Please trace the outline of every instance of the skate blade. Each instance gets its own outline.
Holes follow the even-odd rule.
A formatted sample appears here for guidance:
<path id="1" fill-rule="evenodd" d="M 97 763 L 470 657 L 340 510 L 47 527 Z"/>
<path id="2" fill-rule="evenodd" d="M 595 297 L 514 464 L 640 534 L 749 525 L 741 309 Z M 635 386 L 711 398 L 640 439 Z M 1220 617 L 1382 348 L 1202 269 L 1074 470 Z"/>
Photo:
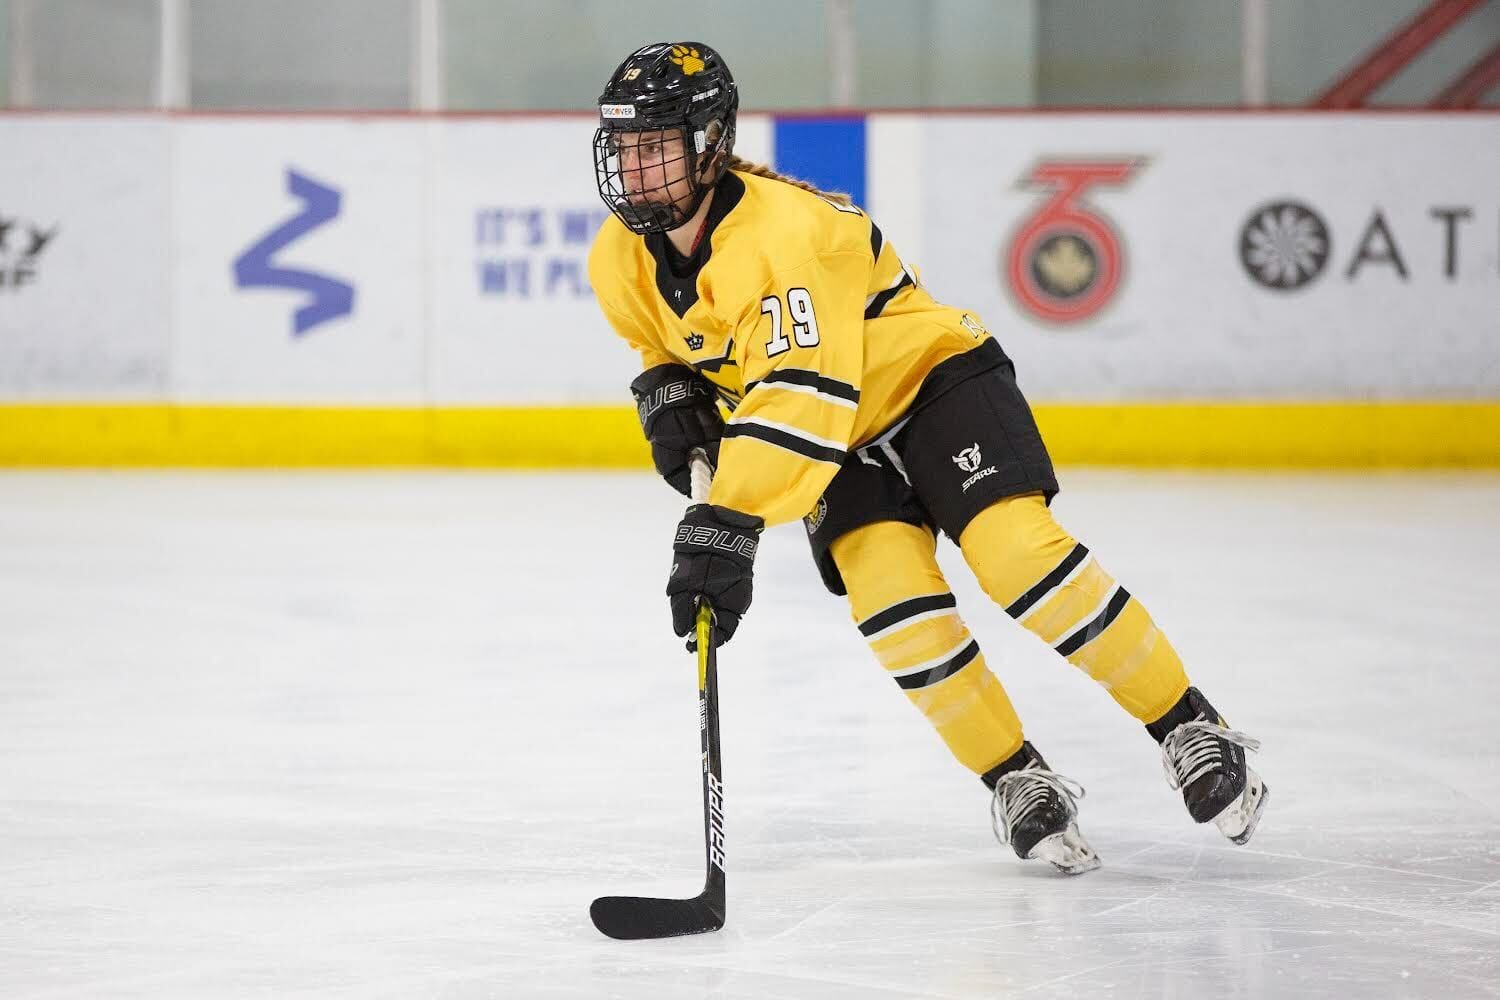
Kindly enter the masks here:
<path id="1" fill-rule="evenodd" d="M 1045 860 L 1067 875 L 1079 875 L 1101 867 L 1100 859 L 1080 833 L 1076 824 L 1071 822 L 1064 830 L 1040 839 L 1028 854 L 1028 859 Z"/>
<path id="2" fill-rule="evenodd" d="M 1238 799 L 1219 814 L 1213 821 L 1223 835 L 1238 845 L 1244 845 L 1250 840 L 1262 816 L 1270 789 L 1252 769 L 1248 776 L 1245 790 Z"/>

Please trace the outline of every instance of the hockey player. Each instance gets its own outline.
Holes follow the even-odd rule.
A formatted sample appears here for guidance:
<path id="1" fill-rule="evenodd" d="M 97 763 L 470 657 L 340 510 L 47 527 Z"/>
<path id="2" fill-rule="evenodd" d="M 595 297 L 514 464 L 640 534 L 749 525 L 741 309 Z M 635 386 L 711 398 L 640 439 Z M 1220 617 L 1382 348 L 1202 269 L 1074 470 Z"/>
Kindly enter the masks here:
<path id="1" fill-rule="evenodd" d="M 1159 742 L 1167 775 L 1197 823 L 1212 821 L 1236 844 L 1250 839 L 1268 790 L 1245 760 L 1256 741 L 1233 730 L 1188 679 L 1178 655 L 1142 604 L 1049 514 L 1058 487 L 1049 457 L 1005 352 L 974 315 L 935 302 L 868 216 L 848 200 L 734 156 L 738 88 L 719 54 L 700 42 L 648 44 L 631 54 L 612 74 L 601 96 L 594 154 L 599 193 L 611 212 L 590 253 L 589 277 L 608 322 L 641 355 L 643 372 L 631 385 L 657 470 L 681 493 L 689 493 L 688 454 L 703 447 L 717 466 L 708 502 L 690 506 L 678 529 L 667 589 L 675 632 L 689 635 L 700 598 L 715 610 L 714 641 L 727 642 L 751 604 L 754 552 L 763 526 L 803 518 L 822 580 L 835 595 L 847 595 L 855 624 L 886 672 L 933 726 L 954 755 L 990 788 L 995 834 L 1021 857 L 1043 859 L 1071 874 L 1100 864 L 1075 823 L 1081 787 L 1056 773 L 1024 737 L 1020 720 L 962 620 L 933 553 L 939 529 L 955 541 L 987 594 L 1025 628 L 1092 677 Z"/>

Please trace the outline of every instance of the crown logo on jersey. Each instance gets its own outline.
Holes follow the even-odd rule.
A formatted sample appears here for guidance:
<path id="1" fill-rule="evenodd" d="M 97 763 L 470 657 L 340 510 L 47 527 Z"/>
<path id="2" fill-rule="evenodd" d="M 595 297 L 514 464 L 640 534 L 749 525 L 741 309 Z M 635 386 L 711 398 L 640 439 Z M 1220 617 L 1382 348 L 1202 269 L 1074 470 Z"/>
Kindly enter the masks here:
<path id="1" fill-rule="evenodd" d="M 685 76 L 691 76 L 705 69 L 705 63 L 702 59 L 698 50 L 689 46 L 681 45 L 673 45 L 670 60 L 679 67 Z"/>
<path id="2" fill-rule="evenodd" d="M 703 335 L 696 333 L 692 333 L 684 339 L 690 351 L 697 351 L 703 348 L 705 341 Z"/>

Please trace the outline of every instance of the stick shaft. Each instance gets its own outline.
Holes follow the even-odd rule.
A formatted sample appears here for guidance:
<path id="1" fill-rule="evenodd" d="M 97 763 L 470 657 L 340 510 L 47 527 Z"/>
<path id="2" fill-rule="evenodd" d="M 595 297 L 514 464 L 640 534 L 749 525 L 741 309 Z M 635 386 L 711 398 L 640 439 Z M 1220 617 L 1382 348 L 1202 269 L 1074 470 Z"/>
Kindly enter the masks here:
<path id="1" fill-rule="evenodd" d="M 702 751 L 705 841 L 707 860 L 706 896 L 718 902 L 721 918 L 724 904 L 724 872 L 723 793 L 719 725 L 716 656 L 712 635 L 712 610 L 707 601 L 703 601 L 698 612 L 696 635 L 700 705 L 700 738 Z M 712 469 L 703 450 L 695 449 L 689 456 L 692 498 L 695 503 L 706 502 L 711 484 Z"/>
<path id="2" fill-rule="evenodd" d="M 716 655 L 712 638 L 712 610 L 705 600 L 698 609 L 696 628 L 706 867 L 704 890 L 697 898 L 685 899 L 625 896 L 609 896 L 596 899 L 590 907 L 591 919 L 600 931 L 616 939 L 656 938 L 716 931 L 724 926 L 726 907 L 724 860 L 724 805 L 720 751 Z M 694 503 L 706 502 L 713 472 L 702 449 L 695 449 L 690 455 L 691 492 Z"/>
<path id="3" fill-rule="evenodd" d="M 712 470 L 705 452 L 701 449 L 693 449 L 689 457 L 691 481 L 691 498 L 694 503 L 706 502 L 711 484 Z"/>

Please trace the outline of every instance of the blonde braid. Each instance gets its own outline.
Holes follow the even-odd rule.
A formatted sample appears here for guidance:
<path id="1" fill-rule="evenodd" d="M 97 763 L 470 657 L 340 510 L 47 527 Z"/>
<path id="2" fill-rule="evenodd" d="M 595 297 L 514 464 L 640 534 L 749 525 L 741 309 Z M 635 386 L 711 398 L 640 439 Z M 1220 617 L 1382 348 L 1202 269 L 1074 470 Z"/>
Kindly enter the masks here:
<path id="1" fill-rule="evenodd" d="M 747 173 L 759 177 L 780 181 L 809 192 L 820 197 L 847 207 L 853 203 L 851 197 L 847 193 L 823 191 L 807 181 L 782 174 L 765 165 L 745 160 L 736 155 L 731 155 L 726 169 Z"/>

